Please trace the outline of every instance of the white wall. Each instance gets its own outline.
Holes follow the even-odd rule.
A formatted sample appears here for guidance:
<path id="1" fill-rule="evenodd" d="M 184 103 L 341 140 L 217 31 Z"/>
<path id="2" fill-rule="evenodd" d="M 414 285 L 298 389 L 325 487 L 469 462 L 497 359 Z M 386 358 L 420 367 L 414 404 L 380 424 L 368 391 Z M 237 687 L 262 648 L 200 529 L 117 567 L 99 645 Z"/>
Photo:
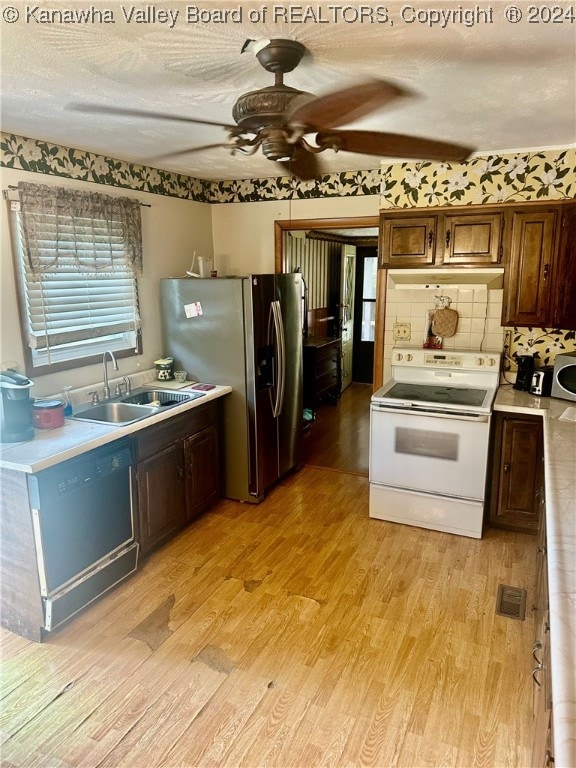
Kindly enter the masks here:
<path id="1" fill-rule="evenodd" d="M 153 367 L 153 360 L 162 355 L 160 311 L 158 286 L 160 278 L 183 275 L 190 266 L 194 250 L 203 255 L 213 256 L 211 208 L 209 204 L 183 200 L 170 197 L 69 179 L 37 174 L 3 167 L 1 175 L 2 189 L 22 181 L 90 190 L 106 194 L 136 198 L 152 207 L 142 207 L 143 237 L 143 276 L 138 280 L 143 340 L 143 355 L 119 359 L 119 376 L 130 374 Z M 16 361 L 20 371 L 24 371 L 24 353 L 21 339 L 8 220 L 8 206 L 3 204 L 1 216 L 1 289 L 0 362 Z M 58 393 L 65 384 L 79 387 L 101 382 L 101 365 L 94 365 L 33 378 L 36 383 L 31 393 L 36 396 Z"/>
<path id="2" fill-rule="evenodd" d="M 212 206 L 212 214 L 214 249 L 214 263 L 219 275 L 274 272 L 274 221 L 285 220 L 378 216 L 380 200 L 378 195 L 367 196 L 244 203 L 217 204 Z"/>

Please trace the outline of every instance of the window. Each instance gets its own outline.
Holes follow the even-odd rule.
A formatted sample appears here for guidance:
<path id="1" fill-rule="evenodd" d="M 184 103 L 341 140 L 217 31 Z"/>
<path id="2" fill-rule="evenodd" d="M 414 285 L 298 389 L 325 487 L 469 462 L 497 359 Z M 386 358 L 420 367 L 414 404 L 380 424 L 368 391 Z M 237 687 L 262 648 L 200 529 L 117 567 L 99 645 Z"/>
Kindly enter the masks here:
<path id="1" fill-rule="evenodd" d="M 364 267 L 362 291 L 362 310 L 361 341 L 374 341 L 375 327 L 376 301 L 377 265 L 377 257 L 366 257 L 364 260 Z"/>
<path id="2" fill-rule="evenodd" d="M 14 242 L 20 293 L 20 306 L 28 375 L 47 373 L 97 362 L 108 348 L 120 356 L 141 354 L 141 345 L 137 287 L 137 275 L 141 268 L 141 237 L 140 204 L 135 200 L 42 185 L 19 184 L 18 200 L 12 215 Z"/>

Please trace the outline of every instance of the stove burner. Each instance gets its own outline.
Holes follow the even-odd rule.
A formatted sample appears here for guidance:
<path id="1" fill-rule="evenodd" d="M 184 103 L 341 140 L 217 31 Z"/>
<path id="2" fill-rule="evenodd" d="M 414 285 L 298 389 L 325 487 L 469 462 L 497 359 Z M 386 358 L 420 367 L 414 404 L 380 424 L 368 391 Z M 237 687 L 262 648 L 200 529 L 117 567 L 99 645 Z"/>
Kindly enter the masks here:
<path id="1" fill-rule="evenodd" d="M 405 401 L 409 401 L 413 403 L 423 402 L 473 407 L 479 407 L 483 404 L 487 390 L 480 389 L 452 387 L 444 387 L 433 385 L 425 385 L 405 383 L 397 383 L 386 393 L 385 397 Z"/>

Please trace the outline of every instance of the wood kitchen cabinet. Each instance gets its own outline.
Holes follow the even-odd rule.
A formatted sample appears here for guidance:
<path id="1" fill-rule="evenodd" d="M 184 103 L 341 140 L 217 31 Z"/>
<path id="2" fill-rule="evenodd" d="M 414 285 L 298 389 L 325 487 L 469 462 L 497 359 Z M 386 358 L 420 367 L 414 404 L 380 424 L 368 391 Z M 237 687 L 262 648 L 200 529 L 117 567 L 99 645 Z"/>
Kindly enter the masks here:
<path id="1" fill-rule="evenodd" d="M 552 323 L 546 324 L 558 329 L 576 330 L 576 205 L 565 205 L 562 210 L 562 215 L 559 248 L 554 267 L 554 278 Z"/>
<path id="2" fill-rule="evenodd" d="M 465 265 L 487 266 L 500 263 L 502 254 L 503 210 L 496 210 L 471 212 L 460 209 L 453 209 L 449 211 L 439 211 L 431 215 L 414 216 L 414 213 L 382 213 L 380 224 L 380 266 L 401 268 L 422 266 Z"/>
<path id="3" fill-rule="evenodd" d="M 560 210 L 557 206 L 541 210 L 527 209 L 514 210 L 511 214 L 511 235 L 507 268 L 503 310 L 503 325 L 545 327 L 552 318 L 552 292 L 554 259 L 556 253 Z"/>
<path id="4" fill-rule="evenodd" d="M 543 431 L 541 417 L 535 416 L 494 412 L 492 442 L 491 490 L 489 501 L 489 516 L 488 521 L 491 526 L 520 532 L 536 533 L 539 525 L 540 506 L 543 490 Z"/>
<path id="5" fill-rule="evenodd" d="M 570 201 L 548 202 L 522 204 L 461 206 L 439 209 L 425 209 L 381 212 L 379 246 L 381 268 L 396 268 L 452 266 L 505 266 L 505 275 L 502 320 L 503 326 L 542 327 L 576 330 L 576 204 Z"/>
<path id="6" fill-rule="evenodd" d="M 186 520 L 189 521 L 198 516 L 212 505 L 219 495 L 219 482 L 218 431 L 215 424 L 211 424 L 197 433 L 185 439 L 183 444 L 184 460 L 184 469 L 186 480 Z"/>
<path id="7" fill-rule="evenodd" d="M 422 266 L 434 264 L 435 255 L 435 244 L 437 232 L 437 216 L 416 216 L 412 215 L 408 216 L 397 214 L 392 216 L 382 215 L 380 221 L 380 264 L 389 267 Z"/>
<path id="8" fill-rule="evenodd" d="M 219 495 L 218 429 L 216 404 L 208 403 L 162 423 L 140 431 L 137 435 L 137 462 L 135 474 L 137 492 L 138 526 L 138 538 L 141 555 L 145 555 L 167 541 L 195 517 L 208 508 Z"/>
<path id="9" fill-rule="evenodd" d="M 340 398 L 342 373 L 341 368 L 342 359 L 341 338 L 334 338 L 310 337 L 303 340 L 303 407 L 314 409 L 322 399 L 328 399 L 334 403 Z"/>
<path id="10" fill-rule="evenodd" d="M 440 248 L 436 247 L 442 257 L 442 263 L 458 265 L 478 265 L 482 266 L 499 264 L 502 256 L 502 244 L 503 212 L 471 214 L 469 213 L 445 214 L 441 217 Z"/>

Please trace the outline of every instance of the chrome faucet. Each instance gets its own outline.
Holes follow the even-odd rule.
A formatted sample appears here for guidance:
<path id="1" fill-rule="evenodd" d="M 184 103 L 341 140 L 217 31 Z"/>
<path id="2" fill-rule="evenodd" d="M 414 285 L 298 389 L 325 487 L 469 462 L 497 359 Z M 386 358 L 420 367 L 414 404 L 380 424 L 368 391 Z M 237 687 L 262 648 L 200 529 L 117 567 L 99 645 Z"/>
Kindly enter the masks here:
<path id="1" fill-rule="evenodd" d="M 108 350 L 104 352 L 102 360 L 103 366 L 104 395 L 105 400 L 106 399 L 110 398 L 111 394 L 108 379 L 107 361 L 106 357 L 109 356 L 112 361 L 114 370 L 118 371 L 118 365 L 114 355 L 111 351 Z"/>

